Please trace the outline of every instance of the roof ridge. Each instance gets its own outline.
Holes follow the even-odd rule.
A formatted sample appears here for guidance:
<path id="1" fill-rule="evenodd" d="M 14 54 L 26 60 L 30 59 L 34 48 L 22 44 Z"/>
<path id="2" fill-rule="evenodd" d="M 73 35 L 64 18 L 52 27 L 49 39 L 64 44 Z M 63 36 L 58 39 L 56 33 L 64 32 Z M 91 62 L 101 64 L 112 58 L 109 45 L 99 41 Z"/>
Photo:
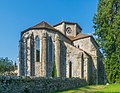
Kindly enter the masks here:
<path id="1" fill-rule="evenodd" d="M 78 23 L 76 22 L 72 22 L 64 21 L 64 20 L 52 26 L 54 27 L 59 25 L 63 23 L 70 24 L 76 24 L 82 31 L 82 29 Z"/>
<path id="2" fill-rule="evenodd" d="M 79 33 L 78 35 L 77 33 L 77 37 L 79 35 L 92 35 L 90 34 Z"/>
<path id="3" fill-rule="evenodd" d="M 31 28 L 50 28 L 55 29 L 55 28 L 46 22 L 44 21 L 43 21 L 39 23 L 34 26 L 30 27 Z"/>
<path id="4" fill-rule="evenodd" d="M 35 29 L 47 29 L 56 31 L 60 33 L 64 36 L 71 41 L 70 39 L 58 30 L 56 29 L 52 26 L 46 22 L 44 21 L 43 21 L 39 23 L 34 26 L 30 27 L 27 29 L 21 32 L 21 37 L 23 34 L 24 33 L 28 31 L 28 30 Z"/>
<path id="5" fill-rule="evenodd" d="M 64 21 L 65 20 L 61 21 L 58 23 L 54 25 L 53 26 L 53 27 L 58 25 L 62 23 L 67 23 L 76 24 L 78 24 L 74 22 Z"/>
<path id="6" fill-rule="evenodd" d="M 91 37 L 93 35 L 87 34 L 80 33 L 78 34 L 74 37 L 69 37 L 71 36 L 67 37 L 73 41 L 84 38 Z"/>

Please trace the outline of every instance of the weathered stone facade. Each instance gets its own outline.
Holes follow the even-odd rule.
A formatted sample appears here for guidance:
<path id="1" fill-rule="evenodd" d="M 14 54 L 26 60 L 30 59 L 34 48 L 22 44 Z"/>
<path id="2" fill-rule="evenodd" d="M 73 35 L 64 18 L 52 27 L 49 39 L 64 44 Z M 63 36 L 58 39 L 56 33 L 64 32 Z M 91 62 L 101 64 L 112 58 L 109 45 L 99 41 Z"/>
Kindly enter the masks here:
<path id="1" fill-rule="evenodd" d="M 105 77 L 104 65 L 102 61 L 102 55 L 100 51 L 99 52 L 99 47 L 92 36 L 86 34 L 82 34 L 82 30 L 80 26 L 76 23 L 68 22 L 64 22 L 64 21 L 52 26 L 45 22 L 42 22 L 22 32 L 21 33 L 21 37 L 19 45 L 19 70 L 19 75 L 22 76 L 28 76 L 47 77 L 52 77 L 53 70 L 54 66 L 54 64 L 56 65 L 56 69 L 57 77 L 68 77 L 66 78 L 75 77 L 83 78 L 90 84 L 95 84 L 104 83 Z"/>

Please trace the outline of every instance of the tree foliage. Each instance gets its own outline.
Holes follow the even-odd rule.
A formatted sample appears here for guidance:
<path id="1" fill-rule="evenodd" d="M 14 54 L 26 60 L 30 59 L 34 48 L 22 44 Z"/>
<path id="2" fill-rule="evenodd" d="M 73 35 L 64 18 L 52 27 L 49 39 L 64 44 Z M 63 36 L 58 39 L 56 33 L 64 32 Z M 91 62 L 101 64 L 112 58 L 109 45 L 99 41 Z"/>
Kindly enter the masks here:
<path id="1" fill-rule="evenodd" d="M 7 57 L 5 58 L 0 58 L 0 74 L 7 74 L 5 73 L 9 74 L 10 72 L 15 70 L 15 68 L 13 64 L 13 61 L 8 59 Z"/>
<path id="2" fill-rule="evenodd" d="M 57 77 L 57 73 L 56 64 L 54 61 L 53 71 L 52 72 L 52 77 Z"/>
<path id="3" fill-rule="evenodd" d="M 93 20 L 95 31 L 94 36 L 95 34 L 96 39 L 99 44 L 105 58 L 104 63 L 105 63 L 106 73 L 108 81 L 109 82 L 111 83 L 120 82 L 120 0 L 99 0 L 97 12 L 95 15 Z"/>

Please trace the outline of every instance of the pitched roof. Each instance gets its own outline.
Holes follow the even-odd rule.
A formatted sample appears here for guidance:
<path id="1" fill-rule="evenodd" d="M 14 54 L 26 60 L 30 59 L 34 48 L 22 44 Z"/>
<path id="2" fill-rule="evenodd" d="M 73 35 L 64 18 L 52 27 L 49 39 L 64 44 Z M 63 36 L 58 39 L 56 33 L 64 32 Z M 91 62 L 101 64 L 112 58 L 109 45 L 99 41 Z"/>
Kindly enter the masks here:
<path id="1" fill-rule="evenodd" d="M 27 29 L 21 32 L 21 37 L 22 35 L 22 34 L 28 31 L 28 30 L 37 29 L 47 29 L 57 31 L 57 30 L 46 22 L 44 21 L 43 21 L 39 23 L 38 24 Z"/>
<path id="2" fill-rule="evenodd" d="M 47 29 L 59 32 L 61 34 L 66 37 L 66 38 L 70 40 L 69 38 L 58 30 L 53 27 L 46 22 L 44 21 L 43 21 L 39 23 L 38 24 L 27 29 L 21 32 L 21 36 L 26 32 L 33 29 Z"/>
<path id="3" fill-rule="evenodd" d="M 38 24 L 32 27 L 29 27 L 35 29 L 43 28 L 53 30 L 57 30 L 46 22 L 44 21 L 43 21 Z"/>
<path id="4" fill-rule="evenodd" d="M 89 37 L 91 37 L 91 40 L 92 38 L 94 42 L 95 40 L 96 45 L 99 47 L 98 43 L 96 41 L 93 36 L 88 34 L 84 34 L 80 33 L 80 35 L 79 33 L 76 37 L 70 36 L 67 37 L 72 41 L 76 41 L 75 40 L 86 38 Z"/>
<path id="5" fill-rule="evenodd" d="M 62 21 L 54 25 L 53 26 L 53 27 L 57 26 L 63 23 L 70 24 L 76 24 L 82 31 L 82 29 L 77 23 L 73 22 Z"/>
<path id="6" fill-rule="evenodd" d="M 80 39 L 92 36 L 93 35 L 85 34 L 79 33 L 81 34 L 79 34 L 75 37 L 68 36 L 70 37 L 67 37 L 71 39 L 70 40 L 74 41 Z"/>

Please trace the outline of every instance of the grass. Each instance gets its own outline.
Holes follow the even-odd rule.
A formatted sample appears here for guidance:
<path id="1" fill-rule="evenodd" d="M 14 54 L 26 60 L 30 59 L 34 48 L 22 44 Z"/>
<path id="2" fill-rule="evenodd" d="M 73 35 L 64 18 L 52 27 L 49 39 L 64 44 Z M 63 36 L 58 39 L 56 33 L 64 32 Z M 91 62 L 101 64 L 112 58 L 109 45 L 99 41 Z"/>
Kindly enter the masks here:
<path id="1" fill-rule="evenodd" d="M 108 85 L 93 85 L 95 86 L 91 85 L 93 86 L 88 86 L 75 89 L 71 90 L 67 90 L 59 92 L 55 92 L 58 93 L 120 93 L 120 84 L 112 84 Z"/>

